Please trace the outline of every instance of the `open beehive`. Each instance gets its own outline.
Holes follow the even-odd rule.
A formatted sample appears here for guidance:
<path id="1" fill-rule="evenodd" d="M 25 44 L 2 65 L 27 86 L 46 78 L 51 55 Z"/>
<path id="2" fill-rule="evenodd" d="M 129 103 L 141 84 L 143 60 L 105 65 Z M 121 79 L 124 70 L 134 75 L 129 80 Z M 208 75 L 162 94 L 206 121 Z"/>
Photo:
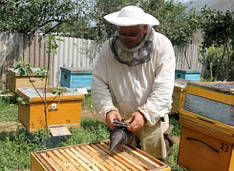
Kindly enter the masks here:
<path id="1" fill-rule="evenodd" d="M 209 120 L 210 122 L 214 122 L 218 123 L 217 126 L 224 124 L 233 128 L 234 124 L 234 82 L 201 82 L 197 83 L 188 83 L 186 89 L 185 99 L 184 102 L 183 107 L 184 108 L 180 109 L 180 113 L 191 116 L 192 117 L 198 117 L 205 120 Z"/>
<path id="2" fill-rule="evenodd" d="M 42 151 L 35 152 L 31 153 L 31 171 L 42 171 L 65 170 L 73 170 L 71 171 L 79 170 L 84 171 L 88 170 L 90 171 L 94 170 L 107 171 L 122 171 L 120 170 L 135 171 L 139 170 L 143 171 L 148 170 L 167 171 L 171 170 L 169 166 L 144 152 L 134 147 L 128 145 L 124 145 L 118 148 L 112 152 L 109 151 L 109 140 L 100 142 L 64 147 Z"/>
<path id="3" fill-rule="evenodd" d="M 178 161 L 179 164 L 191 170 L 207 170 L 218 171 L 223 170 L 234 171 L 234 82 L 200 82 L 198 83 L 187 83 L 185 98 L 183 108 L 179 109 L 180 115 L 180 122 L 182 127 L 179 150 Z"/>

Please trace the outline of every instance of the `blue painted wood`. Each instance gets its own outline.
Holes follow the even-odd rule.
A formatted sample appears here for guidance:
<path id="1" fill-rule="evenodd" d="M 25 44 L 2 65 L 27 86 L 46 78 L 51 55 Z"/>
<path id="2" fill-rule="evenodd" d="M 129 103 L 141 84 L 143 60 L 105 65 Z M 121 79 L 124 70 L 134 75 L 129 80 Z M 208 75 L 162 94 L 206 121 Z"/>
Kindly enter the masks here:
<path id="1" fill-rule="evenodd" d="M 179 78 L 187 80 L 196 81 L 200 81 L 200 71 L 194 70 L 176 70 L 175 73 L 175 79 L 179 79 Z"/>
<path id="2" fill-rule="evenodd" d="M 91 90 L 92 74 L 91 70 L 90 72 L 86 69 L 72 68 L 67 68 L 61 67 L 61 81 L 60 85 L 64 87 L 66 87 L 74 89 L 80 87 L 84 87 L 88 89 L 86 90 Z"/>
<path id="3" fill-rule="evenodd" d="M 61 73 L 61 79 L 60 86 L 62 87 L 66 87 L 70 88 L 71 82 L 71 76 L 70 72 L 66 70 L 62 70 Z"/>
<path id="4" fill-rule="evenodd" d="M 234 126 L 234 106 L 222 103 L 212 100 L 198 96 L 190 94 L 186 94 L 184 106 L 184 109 L 191 112 L 204 116 L 213 120 L 221 122 L 229 125 Z"/>

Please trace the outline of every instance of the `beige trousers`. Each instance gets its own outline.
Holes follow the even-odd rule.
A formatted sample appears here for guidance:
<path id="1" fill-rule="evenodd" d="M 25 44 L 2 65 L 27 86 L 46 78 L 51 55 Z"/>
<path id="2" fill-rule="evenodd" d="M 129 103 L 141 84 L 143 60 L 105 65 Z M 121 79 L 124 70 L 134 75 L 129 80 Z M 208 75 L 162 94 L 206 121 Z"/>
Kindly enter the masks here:
<path id="1" fill-rule="evenodd" d="M 169 127 L 169 120 L 168 115 L 165 115 L 164 120 L 164 121 L 159 120 L 154 126 L 149 126 L 145 125 L 141 130 L 136 133 L 136 135 L 135 139 L 132 144 L 132 145 L 136 146 L 137 139 L 138 141 L 139 139 L 141 146 L 142 150 L 151 155 L 161 160 L 167 160 L 167 153 L 166 144 L 164 138 L 164 133 Z"/>

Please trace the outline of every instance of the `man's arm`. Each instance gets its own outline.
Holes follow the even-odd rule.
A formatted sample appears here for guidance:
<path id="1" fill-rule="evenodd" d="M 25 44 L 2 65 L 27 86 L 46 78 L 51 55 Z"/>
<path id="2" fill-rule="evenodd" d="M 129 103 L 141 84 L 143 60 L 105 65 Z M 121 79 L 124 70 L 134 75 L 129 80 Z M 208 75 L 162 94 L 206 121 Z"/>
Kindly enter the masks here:
<path id="1" fill-rule="evenodd" d="M 106 123 L 109 127 L 113 129 L 115 127 L 112 127 L 113 119 L 121 119 L 120 115 L 118 114 L 118 110 L 113 104 L 110 90 L 108 84 L 108 80 L 107 76 L 108 70 L 107 72 L 108 59 L 106 59 L 108 56 L 108 52 L 109 46 L 108 42 L 105 42 L 97 60 L 92 74 L 92 85 L 91 92 L 93 103 L 94 106 L 98 114 L 102 114 L 106 119 Z M 108 119 L 106 116 L 108 112 Z"/>
<path id="2" fill-rule="evenodd" d="M 163 38 L 158 41 L 160 42 L 156 44 L 157 48 L 157 52 L 155 53 L 157 60 L 156 69 L 156 73 L 153 85 L 153 89 L 145 104 L 144 105 L 139 107 L 138 109 L 144 116 L 147 120 L 147 124 L 150 125 L 154 125 L 160 118 L 165 116 L 166 113 L 169 113 L 171 107 L 172 99 L 172 95 L 174 86 L 175 64 L 175 57 L 173 47 L 171 43 L 166 37 L 162 36 L 160 37 Z"/>

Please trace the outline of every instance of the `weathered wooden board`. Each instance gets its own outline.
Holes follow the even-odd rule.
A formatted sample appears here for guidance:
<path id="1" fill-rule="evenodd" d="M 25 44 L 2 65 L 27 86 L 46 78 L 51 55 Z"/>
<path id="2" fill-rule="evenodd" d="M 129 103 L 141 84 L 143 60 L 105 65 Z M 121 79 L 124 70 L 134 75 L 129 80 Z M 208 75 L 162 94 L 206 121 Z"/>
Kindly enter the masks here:
<path id="1" fill-rule="evenodd" d="M 209 118 L 229 125 L 234 126 L 234 106 L 215 101 L 213 100 L 198 96 L 187 93 L 185 97 L 184 108 L 185 110 L 204 116 Z"/>

